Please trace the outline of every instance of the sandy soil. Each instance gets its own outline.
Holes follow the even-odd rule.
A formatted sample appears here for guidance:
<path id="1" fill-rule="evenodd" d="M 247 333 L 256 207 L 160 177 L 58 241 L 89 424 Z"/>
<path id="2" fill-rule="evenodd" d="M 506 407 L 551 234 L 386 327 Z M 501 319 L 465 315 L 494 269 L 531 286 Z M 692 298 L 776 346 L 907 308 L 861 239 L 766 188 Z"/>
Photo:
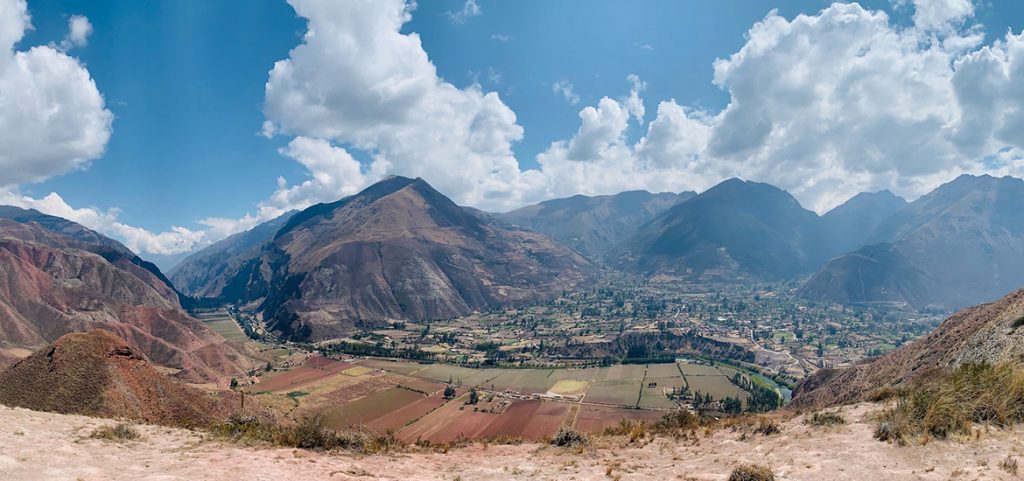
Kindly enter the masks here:
<path id="1" fill-rule="evenodd" d="M 298 450 L 241 447 L 213 441 L 190 431 L 140 425 L 141 440 L 119 443 L 87 438 L 90 432 L 113 421 L 0 407 L 0 480 L 131 480 L 135 481 L 208 480 L 238 480 L 461 479 L 465 480 L 544 479 L 675 479 L 724 480 L 738 463 L 749 462 L 770 465 L 780 480 L 1006 480 L 1019 479 L 999 466 L 1008 455 L 1021 461 L 1024 456 L 1023 430 L 989 431 L 976 440 L 931 442 L 925 445 L 898 447 L 871 440 L 873 425 L 868 417 L 877 406 L 860 405 L 844 409 L 844 415 L 851 423 L 837 428 L 809 428 L 798 418 L 783 423 L 781 434 L 765 438 L 724 430 L 696 440 L 653 439 L 642 446 L 627 446 L 625 438 L 603 438 L 582 452 L 531 444 L 514 446 L 476 445 L 443 453 L 427 452 L 363 456 L 341 453 L 317 453 Z"/>

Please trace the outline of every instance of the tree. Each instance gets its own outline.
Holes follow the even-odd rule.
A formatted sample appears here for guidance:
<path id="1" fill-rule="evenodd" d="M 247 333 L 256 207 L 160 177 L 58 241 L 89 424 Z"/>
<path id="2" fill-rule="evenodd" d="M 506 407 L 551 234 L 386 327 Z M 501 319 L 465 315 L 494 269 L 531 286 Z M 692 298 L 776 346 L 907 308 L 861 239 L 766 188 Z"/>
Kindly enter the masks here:
<path id="1" fill-rule="evenodd" d="M 455 396 L 456 392 L 456 390 L 453 386 L 449 385 L 445 388 L 444 393 L 444 398 L 447 399 L 451 399 Z"/>
<path id="2" fill-rule="evenodd" d="M 472 405 L 478 404 L 479 400 L 479 396 L 477 391 L 474 387 L 470 391 L 468 404 L 474 404 Z"/>
<path id="3" fill-rule="evenodd" d="M 238 388 L 239 384 L 238 380 L 236 378 L 232 378 L 230 382 L 230 389 L 234 390 L 234 389 Z"/>

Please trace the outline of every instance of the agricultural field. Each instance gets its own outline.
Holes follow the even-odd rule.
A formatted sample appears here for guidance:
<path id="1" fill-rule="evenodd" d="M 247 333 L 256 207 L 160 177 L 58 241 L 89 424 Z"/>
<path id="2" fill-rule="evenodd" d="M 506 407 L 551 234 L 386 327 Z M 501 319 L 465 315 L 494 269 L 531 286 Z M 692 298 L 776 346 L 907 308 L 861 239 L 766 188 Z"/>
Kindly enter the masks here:
<path id="1" fill-rule="evenodd" d="M 242 342 L 248 342 L 249 338 L 233 318 L 223 309 L 218 310 L 196 313 L 195 317 L 203 322 L 209 328 L 229 341 Z"/>
<path id="2" fill-rule="evenodd" d="M 748 393 L 731 383 L 726 374 L 734 371 L 710 365 L 677 363 L 619 365 L 584 368 L 480 368 L 375 359 L 353 359 L 342 361 L 312 355 L 301 364 L 288 370 L 265 374 L 247 390 L 257 394 L 264 405 L 279 407 L 294 419 L 310 415 L 320 415 L 328 426 L 337 429 L 363 426 L 378 432 L 390 431 L 404 441 L 452 442 L 461 439 L 512 437 L 537 440 L 552 435 L 562 424 L 593 432 L 616 426 L 624 419 L 657 419 L 686 400 L 675 401 L 666 395 L 669 391 L 699 390 L 715 397 L 738 396 L 744 400 Z M 449 379 L 455 390 L 450 399 L 444 396 Z M 470 404 L 470 392 L 477 389 L 477 403 Z"/>

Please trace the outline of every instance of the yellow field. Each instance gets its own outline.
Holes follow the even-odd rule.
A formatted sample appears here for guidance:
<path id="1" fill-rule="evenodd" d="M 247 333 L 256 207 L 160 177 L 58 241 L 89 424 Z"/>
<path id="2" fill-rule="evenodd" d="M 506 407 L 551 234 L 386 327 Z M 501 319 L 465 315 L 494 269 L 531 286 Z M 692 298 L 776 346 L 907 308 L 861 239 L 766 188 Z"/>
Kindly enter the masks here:
<path id="1" fill-rule="evenodd" d="M 373 369 L 362 366 L 354 366 L 356 367 L 349 368 L 342 371 L 342 373 L 352 377 L 356 377 L 361 376 L 373 372 Z"/>
<path id="2" fill-rule="evenodd" d="M 567 379 L 556 381 L 549 391 L 554 394 L 563 395 L 576 395 L 583 394 L 589 386 L 589 382 L 581 380 Z"/>

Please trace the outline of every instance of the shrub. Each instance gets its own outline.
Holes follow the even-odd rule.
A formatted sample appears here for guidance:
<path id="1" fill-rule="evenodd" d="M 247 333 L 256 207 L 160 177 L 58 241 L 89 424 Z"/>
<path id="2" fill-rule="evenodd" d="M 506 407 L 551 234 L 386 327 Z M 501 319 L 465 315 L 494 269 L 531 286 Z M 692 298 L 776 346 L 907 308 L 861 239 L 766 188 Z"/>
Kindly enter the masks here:
<path id="1" fill-rule="evenodd" d="M 763 418 L 759 420 L 758 425 L 754 430 L 754 434 L 759 434 L 767 436 L 778 434 L 782 431 L 778 423 L 773 420 Z"/>
<path id="2" fill-rule="evenodd" d="M 562 426 L 551 439 L 550 444 L 562 447 L 572 447 L 589 445 L 590 441 L 588 436 L 586 434 L 566 426 Z"/>
<path id="3" fill-rule="evenodd" d="M 677 409 L 666 414 L 655 423 L 655 428 L 660 431 L 672 431 L 696 429 L 701 424 L 698 416 L 686 409 Z"/>
<path id="4" fill-rule="evenodd" d="M 899 394 L 896 389 L 892 387 L 888 386 L 884 386 L 875 390 L 868 395 L 868 400 L 872 402 L 879 402 L 886 401 L 895 397 Z"/>
<path id="5" fill-rule="evenodd" d="M 819 427 L 841 425 L 846 423 L 846 421 L 840 414 L 833 412 L 815 412 L 812 416 L 806 419 L 805 423 L 811 426 Z"/>
<path id="6" fill-rule="evenodd" d="M 367 453 L 388 452 L 402 445 L 391 432 L 380 434 L 362 430 L 338 432 L 328 428 L 324 423 L 322 416 L 314 415 L 302 419 L 298 424 L 291 426 L 262 421 L 253 417 L 242 417 L 234 416 L 226 422 L 216 426 L 212 430 L 213 434 L 237 442 L 253 442 L 312 450 L 321 450 L 344 449 Z"/>
<path id="7" fill-rule="evenodd" d="M 137 429 L 128 423 L 119 423 L 113 426 L 103 426 L 93 431 L 90 436 L 92 438 L 118 442 L 125 441 L 135 440 L 141 437 Z"/>
<path id="8" fill-rule="evenodd" d="M 738 467 L 733 470 L 728 479 L 728 481 L 774 481 L 775 479 L 773 472 L 770 468 L 763 466 L 751 464 L 747 464 Z"/>

